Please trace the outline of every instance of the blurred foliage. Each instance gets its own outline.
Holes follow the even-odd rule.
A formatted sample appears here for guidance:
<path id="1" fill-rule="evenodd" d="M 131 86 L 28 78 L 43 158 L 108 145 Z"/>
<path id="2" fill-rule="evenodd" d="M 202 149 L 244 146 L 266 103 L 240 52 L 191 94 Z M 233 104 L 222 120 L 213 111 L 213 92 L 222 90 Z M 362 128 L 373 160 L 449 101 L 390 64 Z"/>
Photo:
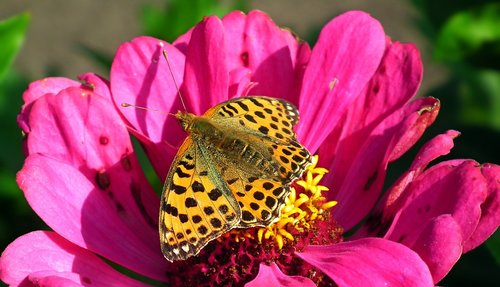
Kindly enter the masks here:
<path id="1" fill-rule="evenodd" d="M 195 0 L 191 1 L 177 0 L 166 1 L 165 7 L 161 10 L 156 7 L 148 5 L 143 7 L 140 16 L 141 22 L 143 28 L 144 34 L 165 40 L 172 43 L 178 36 L 183 34 L 200 21 L 203 17 L 213 15 L 221 17 L 233 10 L 245 10 L 245 1 L 241 0 L 230 1 L 212 0 Z"/>
<path id="2" fill-rule="evenodd" d="M 473 158 L 481 162 L 500 162 L 500 150 L 497 146 L 500 142 L 500 5 L 497 0 L 443 0 L 439 1 L 423 0 L 411 0 L 420 13 L 416 24 L 429 39 L 432 46 L 433 60 L 447 67 L 449 78 L 441 85 L 424 92 L 440 99 L 442 103 L 441 112 L 436 122 L 425 134 L 420 144 L 432 137 L 451 128 L 461 131 L 462 135 L 455 141 L 456 145 L 451 154 L 444 158 Z M 47 228 L 44 224 L 30 209 L 15 181 L 15 173 L 22 167 L 22 135 L 14 120 L 22 104 L 21 96 L 30 81 L 12 69 L 11 65 L 23 42 L 30 16 L 25 13 L 0 22 L 0 120 L 2 127 L 0 147 L 0 206 L 2 213 L 0 220 L 0 248 L 2 249 L 20 235 L 36 229 Z M 163 8 L 144 6 L 140 11 L 142 33 L 172 42 L 207 15 L 222 16 L 235 9 L 246 11 L 246 2 L 242 0 L 197 0 L 193 1 L 167 0 Z M 486 244 L 464 255 L 441 284 L 450 286 L 481 285 L 500 286 L 499 278 L 493 275 L 500 265 L 500 235 L 498 231 Z M 79 50 L 100 65 L 109 69 L 113 57 L 81 44 Z M 390 182 L 404 171 L 413 159 L 417 149 L 413 149 L 399 161 L 390 167 L 388 178 Z M 138 142 L 134 141 L 140 162 L 149 178 L 160 191 L 161 187 Z M 320 26 L 307 35 L 299 35 L 313 45 L 320 30 Z M 277 23 L 284 26 L 288 23 Z"/>
<path id="3" fill-rule="evenodd" d="M 160 8 L 154 5 L 148 4 L 143 5 L 139 13 L 139 25 L 141 28 L 141 34 L 151 36 L 172 43 L 176 38 L 185 33 L 205 17 L 211 15 L 222 17 L 231 11 L 236 10 L 246 11 L 246 1 L 242 0 L 233 0 L 229 1 L 215 0 L 196 0 L 192 1 L 178 0 L 170 0 L 164 2 L 164 7 Z M 109 71 L 112 61 L 113 55 L 109 55 L 86 45 L 80 43 L 78 49 L 99 65 Z"/>
<path id="4" fill-rule="evenodd" d="M 452 15 L 443 25 L 437 35 L 434 52 L 434 59 L 446 63 L 453 67 L 454 74 L 461 83 L 457 91 L 458 99 L 461 103 L 457 115 L 459 122 L 477 125 L 487 125 L 500 132 L 500 8 L 500 3 L 489 3 L 463 11 L 459 11 Z"/>
<path id="5" fill-rule="evenodd" d="M 496 0 L 479 0 L 475 1 L 457 0 L 443 0 L 439 1 L 423 0 L 411 0 L 419 10 L 418 26 L 429 39 L 432 46 L 433 61 L 446 67 L 450 77 L 442 84 L 427 91 L 425 95 L 431 95 L 440 99 L 442 106 L 441 112 L 435 123 L 426 133 L 422 142 L 439 133 L 451 128 L 458 130 L 463 134 L 455 140 L 455 147 L 445 159 L 458 158 L 473 158 L 481 163 L 488 162 L 499 163 L 500 159 L 500 95 L 500 3 Z M 500 233 L 498 230 L 484 245 L 464 255 L 448 275 L 440 284 L 451 286 L 467 286 L 471 285 L 500 286 L 500 276 L 492 276 L 500 268 Z"/>
<path id="6" fill-rule="evenodd" d="M 24 13 L 19 15 L 0 22 L 0 82 L 4 76 L 11 65 L 15 57 L 20 49 L 22 45 L 30 17 L 28 13 Z"/>
<path id="7" fill-rule="evenodd" d="M 106 53 L 90 47 L 84 44 L 80 44 L 76 46 L 78 47 L 77 48 L 80 52 L 84 54 L 90 59 L 99 65 L 105 71 L 109 74 L 111 68 L 113 57 L 113 55 Z"/>
<path id="8" fill-rule="evenodd" d="M 22 104 L 21 96 L 28 84 L 28 80 L 14 71 L 11 66 L 23 43 L 30 19 L 30 14 L 24 13 L 0 22 L 0 123 L 2 123 L 0 147 L 0 198 L 0 208 L 2 212 L 0 219 L 0 248 L 2 249 L 19 235 L 43 227 L 43 223 L 33 212 L 28 205 L 17 185 L 15 179 L 16 172 L 21 169 L 23 163 L 22 142 L 22 135 L 15 120 Z"/>
<path id="9" fill-rule="evenodd" d="M 438 34 L 435 45 L 435 59 L 445 61 L 461 61 L 465 60 L 475 66 L 481 68 L 500 69 L 500 3 L 492 3 L 492 4 L 475 7 L 472 9 L 458 12 L 451 16 L 449 20 L 445 22 Z M 488 59 L 481 56 L 485 54 L 496 57 L 493 59 Z"/>
<path id="10" fill-rule="evenodd" d="M 496 261 L 497 266 L 500 266 L 500 231 L 497 230 L 496 234 L 493 235 L 486 243 L 486 245 L 489 249 L 491 253 Z"/>
<path id="11" fill-rule="evenodd" d="M 422 15 L 419 25 L 433 44 L 433 56 L 434 60 L 449 67 L 450 75 L 449 82 L 436 89 L 430 93 L 446 101 L 448 97 L 453 109 L 449 111 L 450 120 L 464 125 L 491 128 L 492 132 L 500 130 L 500 4 L 497 0 L 457 1 L 445 0 L 441 1 L 419 0 L 412 1 L 420 10 Z"/>

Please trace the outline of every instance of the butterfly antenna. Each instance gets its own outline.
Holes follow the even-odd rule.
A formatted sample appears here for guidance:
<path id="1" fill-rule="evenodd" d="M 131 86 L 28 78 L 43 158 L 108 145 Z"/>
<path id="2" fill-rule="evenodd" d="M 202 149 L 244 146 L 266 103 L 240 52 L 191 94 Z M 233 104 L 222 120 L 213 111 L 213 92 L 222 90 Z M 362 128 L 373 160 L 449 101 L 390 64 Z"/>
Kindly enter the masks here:
<path id="1" fill-rule="evenodd" d="M 163 49 L 163 54 L 165 59 L 167 63 L 168 68 L 172 78 L 180 100 L 182 105 L 185 112 L 187 112 L 187 109 L 182 96 L 180 92 L 180 90 L 173 74 L 173 73 L 166 49 Z"/>
<path id="2" fill-rule="evenodd" d="M 132 107 L 138 109 L 150 111 L 156 112 L 173 116 L 175 116 L 175 114 L 170 113 L 162 111 L 162 110 L 153 109 L 141 106 L 139 106 L 127 103 L 123 102 L 125 103 L 121 103 L 121 106 L 124 107 Z"/>

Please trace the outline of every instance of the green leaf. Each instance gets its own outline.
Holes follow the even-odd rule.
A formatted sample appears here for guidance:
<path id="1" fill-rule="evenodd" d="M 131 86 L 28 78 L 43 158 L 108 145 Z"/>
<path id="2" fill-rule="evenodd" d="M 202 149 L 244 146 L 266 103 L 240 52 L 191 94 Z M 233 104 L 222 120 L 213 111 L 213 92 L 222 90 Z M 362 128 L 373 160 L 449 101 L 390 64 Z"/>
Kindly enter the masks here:
<path id="1" fill-rule="evenodd" d="M 10 18 L 6 20 L 0 22 L 0 81 L 1 81 L 10 67 L 21 47 L 25 37 L 26 32 L 30 19 L 29 13 L 24 13 Z"/>
<path id="2" fill-rule="evenodd" d="M 421 20 L 428 21 L 430 26 L 439 30 L 450 17 L 458 12 L 472 9 L 476 7 L 490 3 L 494 3 L 499 0 L 476 0 L 472 1 L 468 0 L 441 0 L 437 1 L 433 0 L 411 0 L 412 4 L 419 10 L 421 11 L 417 21 Z"/>
<path id="3" fill-rule="evenodd" d="M 487 53 L 500 60 L 500 2 L 476 7 L 475 9 L 465 10 L 457 13 L 448 19 L 441 30 L 438 35 L 434 53 L 435 58 L 439 60 L 456 62 L 469 59 L 475 55 Z M 498 66 L 495 60 L 490 57 L 489 60 L 481 64 L 489 64 Z"/>
<path id="4" fill-rule="evenodd" d="M 492 70 L 462 69 L 457 69 L 460 74 L 461 83 L 458 90 L 458 98 L 460 103 L 460 107 L 457 120 L 465 124 L 479 126 L 488 126 L 496 130 L 500 130 L 500 72 Z"/>
<path id="5" fill-rule="evenodd" d="M 152 6 L 144 6 L 141 11 L 140 17 L 142 24 L 142 28 L 145 34 L 158 38 L 164 39 L 171 42 L 202 20 L 203 16 L 214 15 L 221 17 L 233 10 L 244 10 L 246 3 L 242 0 L 225 1 L 217 0 L 195 0 L 191 1 L 177 0 L 171 0 L 166 7 L 162 10 Z"/>
<path id="6" fill-rule="evenodd" d="M 17 171 L 21 169 L 23 163 L 24 157 L 22 146 L 23 138 L 21 131 L 16 122 L 16 117 L 23 102 L 21 95 L 28 85 L 28 80 L 17 73 L 11 70 L 5 76 L 3 80 L 0 84 L 0 121 L 2 124 L 1 135 L 2 139 L 0 143 L 0 159 L 0 201 L 4 201 L 7 198 L 15 202 L 25 202 L 24 196 L 17 186 L 15 176 Z M 11 204 L 13 209 L 18 208 Z"/>

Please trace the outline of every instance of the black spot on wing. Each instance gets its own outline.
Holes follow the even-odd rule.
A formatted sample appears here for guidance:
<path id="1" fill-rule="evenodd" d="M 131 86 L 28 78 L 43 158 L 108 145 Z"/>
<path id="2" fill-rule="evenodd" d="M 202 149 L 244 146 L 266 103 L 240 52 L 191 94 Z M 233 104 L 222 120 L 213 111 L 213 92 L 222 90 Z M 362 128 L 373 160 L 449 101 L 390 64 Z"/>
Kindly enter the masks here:
<path id="1" fill-rule="evenodd" d="M 191 186 L 191 187 L 194 193 L 195 192 L 204 192 L 205 190 L 204 185 L 197 181 L 194 181 Z"/>
<path id="2" fill-rule="evenodd" d="M 185 178 L 190 177 L 190 174 L 183 172 L 183 170 L 178 166 L 176 169 L 175 174 L 177 174 L 177 176 L 181 178 Z"/>
<path id="3" fill-rule="evenodd" d="M 269 133 L 269 129 L 268 128 L 264 126 L 260 126 L 258 130 L 262 133 L 266 135 Z"/>
<path id="4" fill-rule="evenodd" d="M 226 214 L 229 210 L 228 206 L 224 204 L 223 204 L 219 206 L 219 210 L 222 214 Z"/>
<path id="5" fill-rule="evenodd" d="M 256 200 L 260 200 L 264 199 L 264 194 L 262 192 L 258 191 L 256 191 L 253 195 L 253 196 Z"/>
<path id="6" fill-rule="evenodd" d="M 235 114 L 238 114 L 239 110 L 238 112 L 238 109 L 233 106 L 233 103 L 228 103 L 226 106 L 227 108 L 232 110 Z"/>
<path id="7" fill-rule="evenodd" d="M 250 206 L 253 210 L 258 210 L 260 207 L 257 203 L 253 202 L 252 203 L 251 201 Z"/>
<path id="8" fill-rule="evenodd" d="M 266 206 L 270 209 L 273 209 L 276 203 L 276 202 L 275 198 L 274 198 L 270 196 L 268 196 L 265 201 Z"/>
<path id="9" fill-rule="evenodd" d="M 185 223 L 189 221 L 187 220 L 189 220 L 187 215 L 185 214 L 179 214 L 179 218 L 181 222 L 181 223 Z"/>
<path id="10" fill-rule="evenodd" d="M 244 103 L 242 102 L 244 101 L 236 101 L 235 104 L 239 105 L 244 111 L 248 112 L 249 110 L 248 106 Z"/>
<path id="11" fill-rule="evenodd" d="M 246 114 L 244 116 L 245 119 L 253 123 L 257 123 L 257 122 L 252 115 Z"/>
<path id="12" fill-rule="evenodd" d="M 255 111 L 254 114 L 258 117 L 262 119 L 265 119 L 266 118 L 263 112 L 259 111 Z"/>
<path id="13" fill-rule="evenodd" d="M 217 229 L 221 228 L 222 226 L 222 222 L 217 218 L 213 218 L 210 220 L 210 224 L 213 225 L 211 226 Z"/>
<path id="14" fill-rule="evenodd" d="M 198 232 L 202 235 L 203 235 L 207 234 L 208 230 L 205 226 L 201 225 L 203 226 L 198 227 Z"/>
<path id="15" fill-rule="evenodd" d="M 196 200 L 196 199 L 189 197 L 185 199 L 185 206 L 189 208 L 192 207 L 196 207 L 198 204 Z"/>
<path id="16" fill-rule="evenodd" d="M 242 213 L 242 220 L 247 221 L 245 222 L 250 222 L 255 220 L 255 218 L 249 211 L 245 210 Z"/>
<path id="17" fill-rule="evenodd" d="M 191 219 L 194 223 L 198 223 L 202 221 L 202 220 L 201 216 L 197 215 L 194 215 L 194 217 L 193 215 Z"/>
<path id="18" fill-rule="evenodd" d="M 215 188 L 209 192 L 208 195 L 211 200 L 215 201 L 220 197 L 222 196 L 222 192 L 217 188 Z"/>
<path id="19" fill-rule="evenodd" d="M 222 105 L 221 109 L 228 117 L 232 117 L 236 114 L 233 111 L 229 110 L 227 105 L 223 106 Z M 223 116 L 225 116 L 221 113 L 218 113 Z"/>
<path id="20" fill-rule="evenodd" d="M 182 160 L 178 163 L 179 166 L 183 166 L 186 170 L 192 170 L 195 166 L 195 165 L 191 163 L 191 165 L 189 162 Z M 191 158 L 191 159 L 193 158 L 189 155 Z M 187 159 L 187 156 L 186 157 Z"/>
<path id="21" fill-rule="evenodd" d="M 255 105 L 262 108 L 264 107 L 264 105 L 256 99 L 251 97 L 249 97 L 249 100 Z"/>
<path id="22" fill-rule="evenodd" d="M 266 210 L 265 209 L 261 211 L 261 218 L 265 221 L 269 219 L 271 214 Z"/>
<path id="23" fill-rule="evenodd" d="M 212 207 L 209 206 L 204 208 L 204 212 L 206 215 L 210 215 L 214 213 L 214 211 Z"/>
<path id="24" fill-rule="evenodd" d="M 264 189 L 269 190 L 273 188 L 274 186 L 274 184 L 270 182 L 267 182 L 263 183 L 263 185 Z"/>
<path id="25" fill-rule="evenodd" d="M 171 187 L 171 191 L 172 189 L 176 194 L 181 195 L 179 194 L 184 194 L 186 192 L 186 188 L 182 186 L 178 185 L 172 183 Z"/>

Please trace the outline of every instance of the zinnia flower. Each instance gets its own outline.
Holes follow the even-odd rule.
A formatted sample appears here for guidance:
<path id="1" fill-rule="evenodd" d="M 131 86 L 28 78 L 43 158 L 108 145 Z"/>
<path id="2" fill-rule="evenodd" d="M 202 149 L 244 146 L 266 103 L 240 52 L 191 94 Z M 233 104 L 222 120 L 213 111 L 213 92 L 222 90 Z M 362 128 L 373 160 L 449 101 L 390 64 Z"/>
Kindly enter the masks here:
<path id="1" fill-rule="evenodd" d="M 25 148 L 27 159 L 16 179 L 30 205 L 53 231 L 37 231 L 21 236 L 7 247 L 0 260 L 0 278 L 11 286 L 147 286 L 154 281 L 175 285 L 298 286 L 330 285 L 347 286 L 432 286 L 446 275 L 462 254 L 480 245 L 496 230 L 500 221 L 500 168 L 495 164 L 479 164 L 472 160 L 451 160 L 428 167 L 430 162 L 448 153 L 458 132 L 451 130 L 437 136 L 424 145 L 407 171 L 387 190 L 382 190 L 388 165 L 411 148 L 437 116 L 441 104 L 434 98 L 414 98 L 422 77 L 421 59 L 415 46 L 391 41 L 376 20 L 362 12 L 348 12 L 334 19 L 324 27 L 314 49 L 299 41 L 288 31 L 280 29 L 262 11 L 248 13 L 234 12 L 221 19 L 208 17 L 172 44 L 148 37 L 139 37 L 119 47 L 113 63 L 109 82 L 93 74 L 81 75 L 82 83 L 62 78 L 48 78 L 32 83 L 24 94 L 24 105 L 17 121 L 26 135 Z M 182 109 L 173 79 L 178 83 L 189 112 L 198 114 L 227 99 L 247 95 L 261 95 L 286 99 L 299 107 L 301 119 L 296 129 L 299 140 L 320 160 L 297 185 L 283 212 L 309 204 L 302 226 L 290 229 L 271 227 L 254 232 L 242 230 L 243 237 L 228 235 L 210 243 L 199 255 L 184 261 L 168 263 L 161 254 L 158 233 L 159 198 L 145 177 L 134 152 L 129 132 L 139 139 L 160 179 L 164 179 L 179 145 L 185 136 L 174 117 L 161 113 L 121 107 L 122 102 L 174 112 Z M 162 56 L 164 48 L 168 53 L 173 75 L 169 71 Z"/>

